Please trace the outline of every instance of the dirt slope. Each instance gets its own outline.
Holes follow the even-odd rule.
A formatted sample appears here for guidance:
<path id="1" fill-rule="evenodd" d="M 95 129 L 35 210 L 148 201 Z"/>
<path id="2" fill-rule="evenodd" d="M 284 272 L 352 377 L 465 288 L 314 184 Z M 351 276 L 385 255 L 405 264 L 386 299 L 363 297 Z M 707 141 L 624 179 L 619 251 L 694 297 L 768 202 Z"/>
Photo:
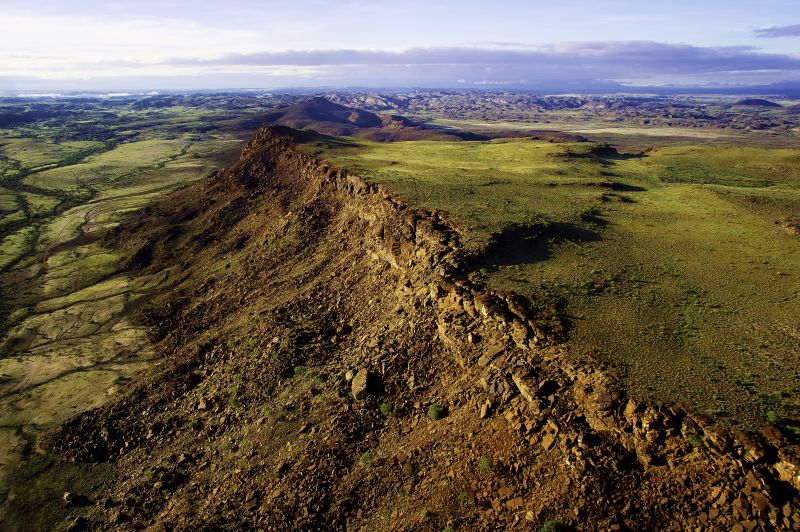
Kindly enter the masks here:
<path id="1" fill-rule="evenodd" d="M 560 324 L 549 310 L 533 312 L 524 300 L 491 294 L 462 280 L 461 235 L 440 215 L 402 204 L 385 190 L 295 151 L 281 131 L 262 129 L 247 146 L 239 163 L 200 185 L 184 189 L 117 235 L 119 245 L 129 250 L 130 268 L 147 272 L 172 267 L 174 288 L 153 300 L 143 315 L 166 361 L 149 377 L 131 386 L 121 401 L 78 416 L 50 435 L 43 447 L 67 460 L 92 463 L 111 462 L 114 473 L 74 508 L 74 526 L 121 530 L 142 527 L 171 530 L 260 528 L 270 530 L 429 530 L 536 529 L 550 520 L 585 529 L 762 529 L 799 527 L 797 450 L 772 428 L 762 435 L 728 434 L 678 406 L 645 405 L 625 396 L 608 368 L 587 360 L 573 360 L 559 349 Z"/>

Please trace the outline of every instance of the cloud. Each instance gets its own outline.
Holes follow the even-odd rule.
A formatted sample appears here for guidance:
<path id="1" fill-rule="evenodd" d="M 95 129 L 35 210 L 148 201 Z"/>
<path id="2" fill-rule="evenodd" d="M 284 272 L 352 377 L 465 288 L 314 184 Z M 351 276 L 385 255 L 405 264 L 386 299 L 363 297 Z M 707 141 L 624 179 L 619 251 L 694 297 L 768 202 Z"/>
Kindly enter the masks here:
<path id="1" fill-rule="evenodd" d="M 795 25 L 792 25 L 780 27 L 771 27 L 753 30 L 757 38 L 769 38 L 792 37 L 800 37 L 800 23 Z"/>
<path id="2" fill-rule="evenodd" d="M 264 86 L 311 85 L 420 86 L 499 85 L 536 86 L 546 82 L 624 83 L 638 85 L 662 85 L 761 84 L 800 80 L 800 57 L 766 52 L 747 46 L 706 47 L 645 41 L 596 41 L 592 42 L 565 42 L 542 45 L 523 45 L 519 43 L 486 43 L 481 46 L 411 48 L 399 51 L 351 49 L 295 50 L 232 53 L 215 56 L 142 59 L 105 58 L 95 61 L 83 61 L 50 56 L 0 56 L 0 70 L 10 76 L 51 79 L 133 78 L 137 77 L 168 78 L 191 77 L 231 81 L 226 86 L 239 86 L 243 83 Z"/>
<path id="3" fill-rule="evenodd" d="M 371 71 L 376 74 L 397 76 L 400 71 L 424 74 L 432 70 L 455 80 L 496 80 L 500 84 L 522 79 L 539 79 L 558 80 L 587 79 L 646 82 L 730 82 L 735 83 L 751 78 L 778 80 L 787 77 L 800 78 L 800 58 L 781 54 L 767 54 L 748 46 L 704 47 L 660 43 L 648 41 L 605 41 L 601 42 L 566 42 L 538 46 L 512 47 L 459 47 L 413 48 L 401 51 L 361 50 L 320 50 L 269 52 L 225 55 L 214 59 L 171 59 L 166 63 L 181 68 L 192 67 L 213 70 L 221 67 L 254 69 L 293 66 L 354 73 Z"/>

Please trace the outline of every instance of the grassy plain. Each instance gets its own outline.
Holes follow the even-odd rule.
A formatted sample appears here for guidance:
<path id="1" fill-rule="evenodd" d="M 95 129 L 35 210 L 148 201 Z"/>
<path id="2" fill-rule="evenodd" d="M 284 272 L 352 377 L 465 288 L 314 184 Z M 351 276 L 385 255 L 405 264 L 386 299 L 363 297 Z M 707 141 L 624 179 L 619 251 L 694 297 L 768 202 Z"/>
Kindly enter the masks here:
<path id="1" fill-rule="evenodd" d="M 570 320 L 570 348 L 579 355 L 586 353 L 612 360 L 624 369 L 630 386 L 638 393 L 663 401 L 681 400 L 728 423 L 748 425 L 776 415 L 787 425 L 798 424 L 800 388 L 800 241 L 783 226 L 800 206 L 800 150 L 749 146 L 669 145 L 623 156 L 592 143 L 557 144 L 527 139 L 453 143 L 425 142 L 375 143 L 349 139 L 343 143 L 310 143 L 303 149 L 386 185 L 413 202 L 446 211 L 467 233 L 478 259 L 475 275 L 492 287 L 526 293 L 536 301 L 557 302 Z"/>
<path id="2" fill-rule="evenodd" d="M 639 151 L 648 147 L 657 146 L 715 145 L 722 146 L 728 145 L 764 147 L 796 146 L 796 135 L 780 134 L 768 131 L 758 132 L 742 129 L 677 126 L 662 126 L 628 125 L 618 123 L 610 117 L 588 119 L 578 116 L 570 116 L 563 113 L 553 113 L 551 119 L 521 120 L 473 120 L 438 118 L 429 120 L 429 124 L 451 129 L 460 129 L 489 134 L 508 131 L 521 132 L 531 132 L 554 131 L 587 137 L 596 142 L 608 143 L 619 147 L 621 151 Z"/>

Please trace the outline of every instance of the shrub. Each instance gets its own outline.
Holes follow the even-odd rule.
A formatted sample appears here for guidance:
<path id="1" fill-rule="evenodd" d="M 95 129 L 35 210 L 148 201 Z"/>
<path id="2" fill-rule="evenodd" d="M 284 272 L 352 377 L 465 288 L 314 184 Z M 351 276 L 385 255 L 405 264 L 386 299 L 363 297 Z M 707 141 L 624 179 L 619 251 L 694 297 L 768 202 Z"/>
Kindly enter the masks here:
<path id="1" fill-rule="evenodd" d="M 482 455 L 478 461 L 477 467 L 480 472 L 487 473 L 493 469 L 493 465 L 492 461 L 489 457 Z"/>
<path id="2" fill-rule="evenodd" d="M 693 447 L 700 447 L 704 444 L 701 438 L 694 434 L 689 434 L 687 437 L 689 441 Z"/>
<path id="3" fill-rule="evenodd" d="M 547 520 L 539 530 L 539 532 L 559 532 L 565 529 L 561 524 L 554 520 Z"/>
<path id="4" fill-rule="evenodd" d="M 229 388 L 228 393 L 227 403 L 232 406 L 238 404 L 239 387 L 237 386 Z"/>
<path id="5" fill-rule="evenodd" d="M 374 458 L 374 451 L 370 450 L 369 450 L 367 451 L 366 451 L 360 456 L 358 461 L 360 465 L 368 465 Z"/>
<path id="6" fill-rule="evenodd" d="M 431 420 L 436 421 L 443 418 L 447 415 L 447 407 L 433 403 L 429 408 L 428 412 L 428 416 Z"/>

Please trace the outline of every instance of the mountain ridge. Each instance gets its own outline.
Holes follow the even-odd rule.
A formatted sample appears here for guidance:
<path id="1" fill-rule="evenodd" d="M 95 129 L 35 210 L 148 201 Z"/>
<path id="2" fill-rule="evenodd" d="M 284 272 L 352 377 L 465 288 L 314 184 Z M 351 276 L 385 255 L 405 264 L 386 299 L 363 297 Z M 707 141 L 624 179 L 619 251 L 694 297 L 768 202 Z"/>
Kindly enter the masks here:
<path id="1" fill-rule="evenodd" d="M 115 235 L 134 272 L 173 269 L 173 285 L 141 313 L 167 361 L 111 405 L 78 416 L 51 434 L 45 446 L 65 459 L 86 463 L 111 462 L 115 474 L 88 497 L 112 501 L 83 512 L 98 529 L 162 525 L 181 529 L 193 526 L 338 529 L 377 526 L 424 530 L 446 527 L 528 529 L 552 520 L 571 526 L 652 528 L 732 525 L 739 521 L 791 523 L 797 513 L 798 451 L 775 430 L 760 436 L 726 431 L 679 406 L 660 406 L 626 397 L 608 366 L 569 354 L 559 347 L 560 323 L 554 314 L 536 310 L 518 296 L 491 293 L 464 279 L 461 233 L 443 214 L 405 204 L 384 188 L 295 150 L 288 130 L 264 128 L 247 145 L 239 162 L 201 184 L 181 190 Z"/>

